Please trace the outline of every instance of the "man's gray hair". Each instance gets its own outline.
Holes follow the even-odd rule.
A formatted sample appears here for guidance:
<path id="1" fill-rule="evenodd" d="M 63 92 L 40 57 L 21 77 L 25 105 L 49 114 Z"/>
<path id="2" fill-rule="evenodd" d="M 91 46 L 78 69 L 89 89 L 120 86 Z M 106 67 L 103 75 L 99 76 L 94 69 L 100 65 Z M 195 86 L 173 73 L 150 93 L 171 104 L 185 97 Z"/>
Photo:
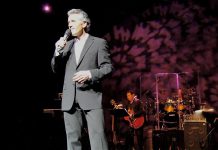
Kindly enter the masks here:
<path id="1" fill-rule="evenodd" d="M 86 32 L 89 32 L 91 24 L 91 21 L 87 13 L 81 9 L 72 9 L 70 10 L 67 12 L 68 16 L 72 15 L 70 14 L 81 14 L 83 18 L 82 22 L 83 21 L 87 23 L 87 25 L 85 29 Z"/>

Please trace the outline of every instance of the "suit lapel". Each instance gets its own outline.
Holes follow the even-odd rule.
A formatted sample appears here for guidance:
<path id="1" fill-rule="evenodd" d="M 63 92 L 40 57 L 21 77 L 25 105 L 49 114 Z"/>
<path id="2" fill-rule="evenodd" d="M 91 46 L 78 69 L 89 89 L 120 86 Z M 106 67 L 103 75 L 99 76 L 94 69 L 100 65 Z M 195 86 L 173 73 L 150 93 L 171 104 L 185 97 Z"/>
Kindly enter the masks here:
<path id="1" fill-rule="evenodd" d="M 84 47 L 81 53 L 77 67 L 77 69 L 83 59 L 85 55 L 89 49 L 92 44 L 93 44 L 94 40 L 94 39 L 90 34 L 89 37 L 88 37 L 86 42 L 85 43 Z M 75 58 L 75 53 L 74 56 Z"/>

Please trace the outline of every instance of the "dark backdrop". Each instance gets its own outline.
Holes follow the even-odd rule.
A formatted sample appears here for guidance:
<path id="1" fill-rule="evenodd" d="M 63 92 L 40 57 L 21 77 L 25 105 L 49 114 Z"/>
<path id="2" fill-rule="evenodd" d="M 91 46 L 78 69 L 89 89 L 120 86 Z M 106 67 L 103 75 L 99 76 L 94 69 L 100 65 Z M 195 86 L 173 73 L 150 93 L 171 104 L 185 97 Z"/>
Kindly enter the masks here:
<path id="1" fill-rule="evenodd" d="M 54 1 L 35 0 L 35 1 L 9 2 L 1 6 L 9 9 L 3 13 L 6 26 L 6 35 L 4 44 L 6 47 L 2 56 L 3 64 L 3 70 L 5 82 L 3 95 L 6 97 L 2 102 L 6 102 L 5 107 L 3 116 L 7 131 L 3 138 L 8 141 L 7 144 L 8 149 L 38 149 L 36 150 L 43 149 L 43 140 L 47 140 L 45 136 L 46 131 L 43 130 L 47 124 L 43 117 L 43 108 L 49 107 L 57 93 L 61 90 L 62 85 L 60 76 L 54 75 L 51 71 L 50 62 L 54 49 L 54 44 L 63 34 L 67 27 L 67 17 L 66 12 L 72 8 L 81 8 L 88 12 L 92 21 L 91 34 L 102 37 L 107 33 L 110 32 L 115 24 L 119 24 L 130 15 L 139 13 L 156 3 L 167 3 L 167 0 L 157 0 L 152 2 L 141 2 L 133 1 L 129 2 L 107 1 L 96 2 L 96 4 L 92 2 L 84 3 L 86 2 L 80 1 L 76 2 L 68 0 Z M 209 9 L 211 15 L 216 15 L 218 10 L 216 0 L 211 0 L 206 2 L 202 1 L 198 1 L 199 4 Z M 46 14 L 41 11 L 41 5 L 46 2 L 52 3 L 54 11 L 50 14 Z M 97 5 L 94 7 L 90 5 Z M 49 128 L 55 124 L 52 124 Z"/>

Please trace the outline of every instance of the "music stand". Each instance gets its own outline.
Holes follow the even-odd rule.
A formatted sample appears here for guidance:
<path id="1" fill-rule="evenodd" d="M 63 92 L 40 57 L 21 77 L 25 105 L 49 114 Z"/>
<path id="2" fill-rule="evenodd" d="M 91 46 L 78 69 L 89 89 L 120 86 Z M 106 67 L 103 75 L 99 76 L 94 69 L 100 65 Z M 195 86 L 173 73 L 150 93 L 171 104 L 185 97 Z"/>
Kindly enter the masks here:
<path id="1" fill-rule="evenodd" d="M 118 150 L 117 144 L 121 142 L 117 139 L 117 136 L 116 131 L 117 125 L 116 127 L 114 126 L 118 123 L 114 123 L 117 122 L 117 118 L 121 118 L 122 117 L 130 115 L 128 114 L 126 109 L 120 108 L 119 109 L 115 108 L 114 109 L 113 108 L 111 112 L 112 114 L 112 125 L 113 139 L 114 146 L 115 150 Z"/>

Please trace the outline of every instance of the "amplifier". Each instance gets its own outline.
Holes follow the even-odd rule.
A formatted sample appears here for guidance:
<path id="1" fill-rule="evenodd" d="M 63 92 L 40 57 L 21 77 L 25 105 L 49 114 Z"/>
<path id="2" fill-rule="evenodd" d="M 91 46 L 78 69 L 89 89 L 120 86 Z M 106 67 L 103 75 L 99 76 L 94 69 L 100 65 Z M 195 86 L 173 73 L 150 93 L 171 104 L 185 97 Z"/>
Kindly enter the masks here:
<path id="1" fill-rule="evenodd" d="M 206 139 L 207 133 L 207 124 L 206 122 L 197 120 L 195 123 L 194 120 L 189 120 L 191 121 L 186 121 L 183 126 L 184 128 L 184 138 L 185 146 L 186 150 L 206 150 L 208 145 L 207 142 L 207 137 Z"/>
<path id="2" fill-rule="evenodd" d="M 206 118 L 204 116 L 200 115 L 187 114 L 189 115 L 184 115 L 184 122 L 202 122 L 206 123 Z"/>

